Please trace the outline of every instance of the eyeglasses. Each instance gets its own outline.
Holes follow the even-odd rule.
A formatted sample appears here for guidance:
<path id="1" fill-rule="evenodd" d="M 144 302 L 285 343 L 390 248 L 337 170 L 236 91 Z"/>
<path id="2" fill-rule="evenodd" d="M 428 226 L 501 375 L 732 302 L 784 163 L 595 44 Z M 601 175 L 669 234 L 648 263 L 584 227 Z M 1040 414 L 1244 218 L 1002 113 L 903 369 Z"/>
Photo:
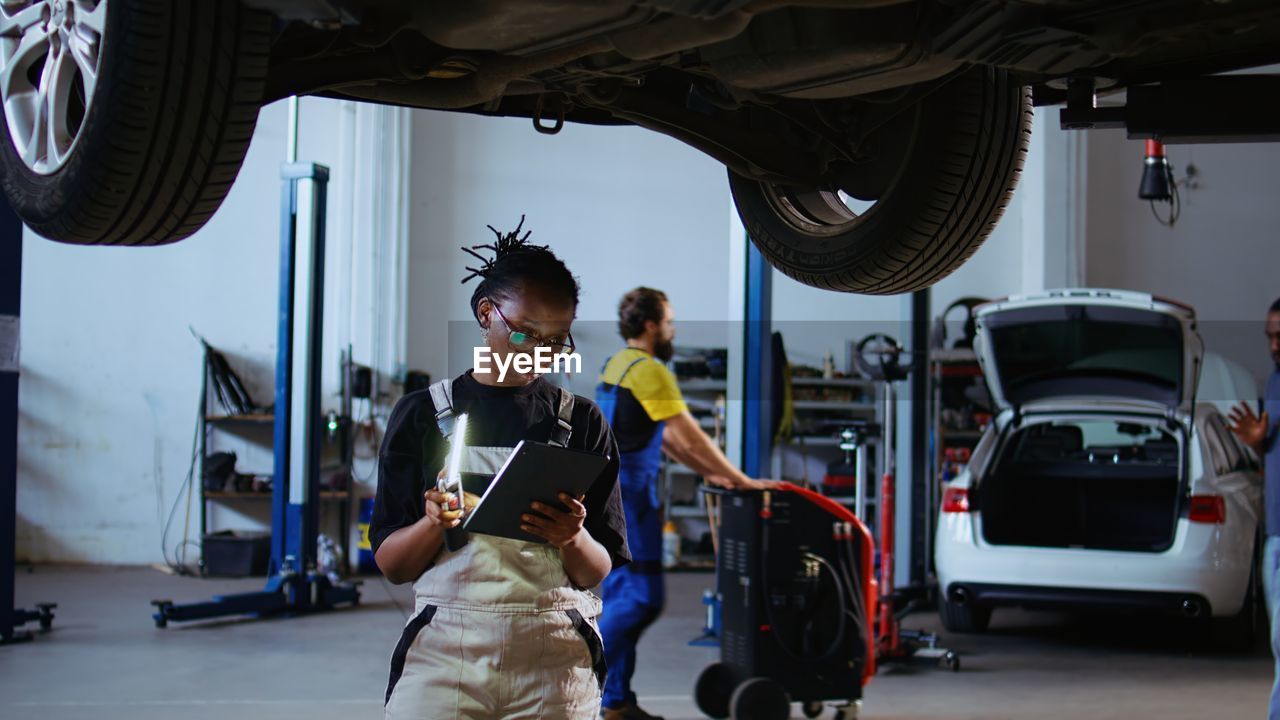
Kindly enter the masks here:
<path id="1" fill-rule="evenodd" d="M 489 299 L 492 306 L 508 330 L 508 341 L 514 347 L 520 350 L 531 351 L 540 346 L 548 347 L 555 354 L 568 354 L 574 352 L 575 346 L 572 334 L 567 332 L 564 336 L 556 336 L 545 338 L 516 327 L 505 317 L 497 303 Z"/>

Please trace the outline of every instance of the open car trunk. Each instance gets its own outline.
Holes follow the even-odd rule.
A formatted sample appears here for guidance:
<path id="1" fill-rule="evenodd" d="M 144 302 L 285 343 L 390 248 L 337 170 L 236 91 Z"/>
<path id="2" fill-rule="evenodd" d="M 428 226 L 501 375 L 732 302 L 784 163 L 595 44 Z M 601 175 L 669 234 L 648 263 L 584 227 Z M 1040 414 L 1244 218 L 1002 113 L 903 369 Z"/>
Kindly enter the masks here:
<path id="1" fill-rule="evenodd" d="M 991 470 L 981 480 L 972 500 L 981 516 L 984 539 L 990 544 L 1148 552 L 1160 552 L 1172 546 L 1183 491 L 1177 442 L 1173 435 L 1155 427 L 1112 421 L 1093 421 L 1077 423 L 1042 423 L 1018 430 L 1011 436 Z"/>
<path id="2" fill-rule="evenodd" d="M 975 311 L 977 334 L 975 348 L 997 410 L 1025 410 L 1036 404 L 1102 400 L 1142 404 L 1170 416 L 1190 418 L 1195 404 L 1196 384 L 1203 355 L 1203 344 L 1196 328 L 1195 314 L 1190 308 L 1141 293 L 1107 290 L 1073 289 L 1016 297 L 983 305 Z"/>

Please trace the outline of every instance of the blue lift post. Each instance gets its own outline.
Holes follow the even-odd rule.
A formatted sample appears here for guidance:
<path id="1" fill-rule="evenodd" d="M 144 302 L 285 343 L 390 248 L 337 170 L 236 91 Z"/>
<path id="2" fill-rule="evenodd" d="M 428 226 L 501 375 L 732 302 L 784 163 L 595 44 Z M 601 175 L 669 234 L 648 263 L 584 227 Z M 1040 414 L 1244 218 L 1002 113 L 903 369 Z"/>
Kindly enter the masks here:
<path id="1" fill-rule="evenodd" d="M 743 406 L 744 428 L 742 443 L 742 472 L 749 477 L 756 478 L 764 476 L 770 464 L 773 437 L 772 430 L 772 269 L 758 249 L 748 241 L 744 341 L 744 365 Z"/>
<path id="2" fill-rule="evenodd" d="M 35 611 L 15 608 L 16 538 L 16 503 L 19 366 L 19 326 L 21 294 L 22 245 L 23 225 L 6 202 L 0 204 L 0 644 L 31 640 L 31 633 L 19 630 L 26 623 L 38 621 L 43 630 L 52 626 L 54 604 L 42 604 Z"/>
<path id="3" fill-rule="evenodd" d="M 214 597 L 212 601 L 178 606 L 167 600 L 154 601 L 156 626 L 163 627 L 170 621 L 189 621 L 236 615 L 294 615 L 328 609 L 340 604 L 359 604 L 359 583 L 333 583 L 323 574 L 315 572 L 320 508 L 319 468 L 323 429 L 319 422 L 322 345 L 325 236 L 328 168 L 314 163 L 292 161 L 282 167 L 281 241 L 277 360 L 274 418 L 274 475 L 272 485 L 272 539 L 269 577 L 264 591 Z M 310 236 L 301 247 L 297 241 L 300 191 L 303 181 L 309 181 L 313 192 L 309 220 Z"/>
<path id="4" fill-rule="evenodd" d="M 772 377 L 773 373 L 772 340 L 772 268 L 748 237 L 746 253 L 745 305 L 743 343 L 743 428 L 741 467 L 744 474 L 753 478 L 762 477 L 770 465 L 773 437 Z M 720 598 L 716 592 L 708 590 L 703 593 L 703 604 L 706 608 L 706 622 L 701 635 L 690 642 L 691 646 L 719 646 Z M 719 563 L 717 559 L 716 568 L 718 588 Z"/>

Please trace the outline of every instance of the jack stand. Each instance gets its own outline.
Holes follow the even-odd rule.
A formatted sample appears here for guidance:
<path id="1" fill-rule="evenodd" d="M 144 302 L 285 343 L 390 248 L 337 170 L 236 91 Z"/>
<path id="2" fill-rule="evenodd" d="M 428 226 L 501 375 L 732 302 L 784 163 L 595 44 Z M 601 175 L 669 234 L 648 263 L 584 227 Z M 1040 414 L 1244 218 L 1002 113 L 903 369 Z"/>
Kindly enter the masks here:
<path id="1" fill-rule="evenodd" d="M 720 599 L 715 591 L 707 589 L 703 591 L 702 603 L 706 608 L 706 616 L 705 623 L 700 636 L 690 641 L 687 645 L 698 647 L 720 647 Z"/>
<path id="2" fill-rule="evenodd" d="M 893 338 L 880 334 L 866 336 L 858 345 L 856 357 L 858 366 L 866 376 L 882 382 L 884 390 L 884 474 L 881 481 L 878 524 L 880 556 L 879 581 L 880 595 L 876 631 L 877 666 L 914 662 L 931 662 L 959 671 L 960 659 L 956 653 L 939 646 L 936 634 L 901 629 L 900 622 L 916 605 L 915 599 L 904 601 L 907 593 L 894 589 L 894 570 L 896 508 L 895 504 L 896 470 L 896 400 L 895 383 L 909 378 L 911 370 L 902 363 L 903 348 Z"/>
<path id="3" fill-rule="evenodd" d="M 938 647 L 938 634 L 909 630 L 898 630 L 901 643 L 913 648 L 911 655 L 913 659 L 928 662 L 936 662 L 941 666 L 945 666 L 953 672 L 958 672 L 960 668 L 960 659 L 958 654 L 948 649 Z"/>
<path id="4" fill-rule="evenodd" d="M 892 520 L 895 511 L 894 494 L 894 475 L 889 471 L 882 480 L 880 513 L 881 537 L 880 588 L 882 593 L 879 604 L 879 617 L 877 621 L 877 665 L 912 663 L 933 663 L 957 673 L 960 668 L 960 658 L 954 651 L 939 647 L 937 634 L 900 628 L 900 620 L 917 606 L 914 600 L 906 602 L 901 611 L 896 607 L 903 594 L 895 590 L 893 582 L 895 541 Z M 887 387 L 886 392 L 891 398 L 892 390 Z"/>
<path id="5" fill-rule="evenodd" d="M 892 380 L 885 380 L 886 472 L 882 479 L 880 500 L 880 574 L 879 581 L 881 593 L 877 626 L 877 665 L 926 662 L 946 667 L 954 672 L 960 670 L 960 658 L 954 651 L 939 647 L 937 634 L 901 629 L 900 622 L 915 606 L 915 601 L 907 601 L 901 611 L 896 607 L 903 594 L 894 589 L 895 514 L 895 490 L 894 435 L 892 418 L 895 405 L 895 394 Z"/>
<path id="6" fill-rule="evenodd" d="M 171 621 L 188 621 L 240 615 L 294 615 L 330 609 L 339 604 L 359 604 L 359 583 L 334 584 L 316 570 L 320 499 L 319 474 L 322 437 L 320 398 L 326 205 L 329 168 L 313 163 L 290 162 L 282 167 L 281 251 L 275 405 L 274 470 L 272 489 L 272 550 L 270 576 L 264 591 L 215 597 L 210 602 L 176 605 L 168 600 L 156 600 L 153 621 L 161 629 Z M 307 232 L 306 241 L 298 243 L 300 219 Z M 299 192 L 303 181 L 309 184 L 310 193 Z"/>

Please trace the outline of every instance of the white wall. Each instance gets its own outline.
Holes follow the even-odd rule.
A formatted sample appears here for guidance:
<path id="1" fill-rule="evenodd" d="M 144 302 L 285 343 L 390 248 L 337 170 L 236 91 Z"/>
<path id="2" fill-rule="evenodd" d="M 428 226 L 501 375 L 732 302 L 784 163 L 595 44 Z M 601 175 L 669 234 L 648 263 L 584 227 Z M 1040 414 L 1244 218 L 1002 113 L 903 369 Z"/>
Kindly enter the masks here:
<path id="1" fill-rule="evenodd" d="M 202 231 L 181 243 L 159 248 L 90 248 L 59 245 L 28 234 L 24 239 L 17 515 L 17 557 L 38 562 L 146 563 L 161 561 L 161 529 L 188 472 L 199 395 L 201 352 L 189 326 L 227 354 L 259 403 L 270 404 L 275 360 L 280 186 L 279 167 L 285 158 L 286 106 L 280 102 L 264 109 L 245 164 L 223 207 Z M 354 304 L 345 268 L 363 263 L 340 262 L 363 252 L 353 249 L 350 217 L 360 218 L 363 190 L 351 182 L 355 113 L 339 102 L 303 100 L 299 157 L 331 166 L 329 247 L 325 405 L 335 405 L 337 349 L 352 338 L 352 317 L 358 326 L 369 315 L 370 299 Z M 270 503 L 243 504 L 244 513 L 218 510 L 215 521 L 228 526 L 263 526 Z M 271 469 L 270 451 L 234 442 L 244 471 Z M 182 512 L 166 548 L 171 552 L 182 535 Z M 198 513 L 192 504 L 190 537 L 197 540 Z"/>
<path id="2" fill-rule="evenodd" d="M 462 286 L 459 281 L 477 261 L 458 248 L 494 241 L 487 224 L 505 232 L 514 228 L 524 213 L 532 243 L 549 245 L 580 280 L 581 296 L 574 334 L 583 356 L 583 374 L 570 382 L 575 391 L 591 396 L 599 366 L 623 344 L 616 331 L 616 306 L 623 293 L 642 284 L 666 291 L 679 319 L 678 343 L 712 342 L 723 347 L 728 306 L 728 190 L 724 167 L 672 139 L 636 128 L 569 125 L 557 136 L 536 135 L 529 121 L 419 111 L 413 119 L 412 224 L 409 366 L 427 370 L 436 379 L 468 369 L 479 332 L 468 304 L 477 280 Z"/>
<path id="3" fill-rule="evenodd" d="M 1189 145 L 1169 146 L 1168 155 L 1180 180 L 1191 163 L 1198 169 L 1198 188 L 1181 188 L 1182 215 L 1173 228 L 1162 227 L 1153 217 L 1149 204 L 1136 198 L 1142 167 L 1142 142 L 1126 140 L 1122 131 L 1094 131 L 1089 137 L 1087 284 L 1144 291 L 1180 300 L 1196 307 L 1207 346 L 1240 363 L 1261 379 L 1272 369 L 1260 325 L 1269 306 L 1280 294 L 1276 268 L 1280 261 L 1280 207 L 1275 190 L 1275 169 L 1280 163 L 1280 146 L 1273 144 Z"/>

